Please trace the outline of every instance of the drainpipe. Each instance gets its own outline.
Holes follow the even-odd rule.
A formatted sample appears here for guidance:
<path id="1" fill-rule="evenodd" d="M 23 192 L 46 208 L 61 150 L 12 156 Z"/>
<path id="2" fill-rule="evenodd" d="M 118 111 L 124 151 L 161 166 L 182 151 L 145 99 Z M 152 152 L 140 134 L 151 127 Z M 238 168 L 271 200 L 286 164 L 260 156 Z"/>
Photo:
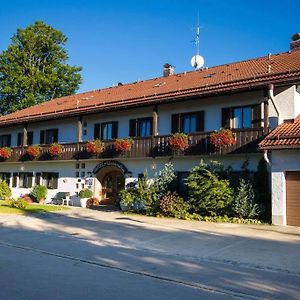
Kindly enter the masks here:
<path id="1" fill-rule="evenodd" d="M 279 122 L 279 118 L 280 112 L 279 114 L 279 109 L 275 101 L 274 92 L 274 86 L 273 84 L 269 84 L 267 87 L 267 93 L 268 99 L 270 99 L 276 112 L 278 119 L 278 124 Z"/>
<path id="2" fill-rule="evenodd" d="M 271 167 L 271 163 L 268 156 L 268 150 L 264 150 L 264 156 L 263 154 L 264 159 L 269 167 Z"/>

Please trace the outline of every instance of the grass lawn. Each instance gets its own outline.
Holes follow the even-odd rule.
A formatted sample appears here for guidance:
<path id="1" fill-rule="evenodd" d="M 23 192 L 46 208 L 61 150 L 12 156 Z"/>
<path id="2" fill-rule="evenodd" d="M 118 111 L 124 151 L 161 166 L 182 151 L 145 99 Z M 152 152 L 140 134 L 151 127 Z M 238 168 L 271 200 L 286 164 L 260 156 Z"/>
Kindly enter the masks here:
<path id="1" fill-rule="evenodd" d="M 51 212 L 55 211 L 68 210 L 69 208 L 63 206 L 49 205 L 43 204 L 39 204 L 33 203 L 35 204 L 30 204 L 23 210 L 24 209 L 13 208 L 9 207 L 5 201 L 0 201 L 0 214 L 17 214 L 32 213 Z"/>

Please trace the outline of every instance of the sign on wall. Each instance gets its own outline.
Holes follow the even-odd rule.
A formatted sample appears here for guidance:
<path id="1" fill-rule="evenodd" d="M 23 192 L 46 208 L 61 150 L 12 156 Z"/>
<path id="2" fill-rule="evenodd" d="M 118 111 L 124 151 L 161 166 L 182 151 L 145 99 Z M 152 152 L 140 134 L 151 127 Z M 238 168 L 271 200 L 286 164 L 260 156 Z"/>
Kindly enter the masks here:
<path id="1" fill-rule="evenodd" d="M 102 168 L 109 167 L 116 167 L 121 170 L 124 175 L 128 173 L 128 170 L 125 165 L 117 161 L 113 160 L 107 160 L 99 163 L 93 170 L 93 174 L 95 174 L 99 172 Z"/>

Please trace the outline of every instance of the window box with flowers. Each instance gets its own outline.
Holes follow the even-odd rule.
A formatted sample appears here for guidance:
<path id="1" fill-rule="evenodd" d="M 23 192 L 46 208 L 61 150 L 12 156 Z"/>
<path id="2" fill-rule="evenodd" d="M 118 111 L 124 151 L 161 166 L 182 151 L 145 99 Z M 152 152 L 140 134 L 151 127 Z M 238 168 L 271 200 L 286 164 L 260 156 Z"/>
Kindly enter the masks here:
<path id="1" fill-rule="evenodd" d="M 133 140 L 130 138 L 126 138 L 124 139 L 116 139 L 114 143 L 114 148 L 116 152 L 123 153 L 131 151 L 132 146 L 133 144 Z"/>
<path id="2" fill-rule="evenodd" d="M 5 160 L 11 157 L 12 153 L 12 149 L 8 147 L 3 147 L 1 148 L 0 149 L 0 160 L 4 161 Z"/>
<path id="3" fill-rule="evenodd" d="M 182 152 L 186 150 L 189 146 L 188 137 L 188 135 L 183 133 L 174 133 L 168 140 L 168 144 L 170 149 L 175 152 Z"/>
<path id="4" fill-rule="evenodd" d="M 221 129 L 218 131 L 213 132 L 210 136 L 210 140 L 216 150 L 220 151 L 223 147 L 228 146 L 234 145 L 236 143 L 235 134 L 229 129 Z"/>
<path id="5" fill-rule="evenodd" d="M 33 159 L 37 157 L 41 154 L 41 147 L 37 145 L 33 145 L 35 146 L 29 146 L 26 150 L 26 155 L 31 159 Z"/>
<path id="6" fill-rule="evenodd" d="M 54 159 L 58 157 L 62 154 L 63 150 L 63 146 L 57 143 L 53 143 L 53 145 L 52 143 L 48 150 L 49 154 L 53 160 L 54 157 Z"/>
<path id="7" fill-rule="evenodd" d="M 90 141 L 87 142 L 86 147 L 86 152 L 90 154 L 91 155 L 99 154 L 103 152 L 104 146 L 101 140 L 97 139 L 96 140 Z"/>

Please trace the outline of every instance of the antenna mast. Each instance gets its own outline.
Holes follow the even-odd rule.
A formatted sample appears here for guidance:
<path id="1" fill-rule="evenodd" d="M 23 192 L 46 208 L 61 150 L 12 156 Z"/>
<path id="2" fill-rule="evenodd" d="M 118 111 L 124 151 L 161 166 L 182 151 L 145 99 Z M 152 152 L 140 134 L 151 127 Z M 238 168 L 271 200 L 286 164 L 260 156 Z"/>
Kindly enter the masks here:
<path id="1" fill-rule="evenodd" d="M 197 23 L 196 32 L 196 36 L 194 42 L 195 42 L 196 50 L 196 55 L 192 57 L 191 62 L 192 68 L 193 66 L 195 70 L 201 69 L 203 67 L 204 63 L 204 59 L 201 55 L 200 57 L 200 34 L 199 17 L 199 12 L 198 14 Z"/>

